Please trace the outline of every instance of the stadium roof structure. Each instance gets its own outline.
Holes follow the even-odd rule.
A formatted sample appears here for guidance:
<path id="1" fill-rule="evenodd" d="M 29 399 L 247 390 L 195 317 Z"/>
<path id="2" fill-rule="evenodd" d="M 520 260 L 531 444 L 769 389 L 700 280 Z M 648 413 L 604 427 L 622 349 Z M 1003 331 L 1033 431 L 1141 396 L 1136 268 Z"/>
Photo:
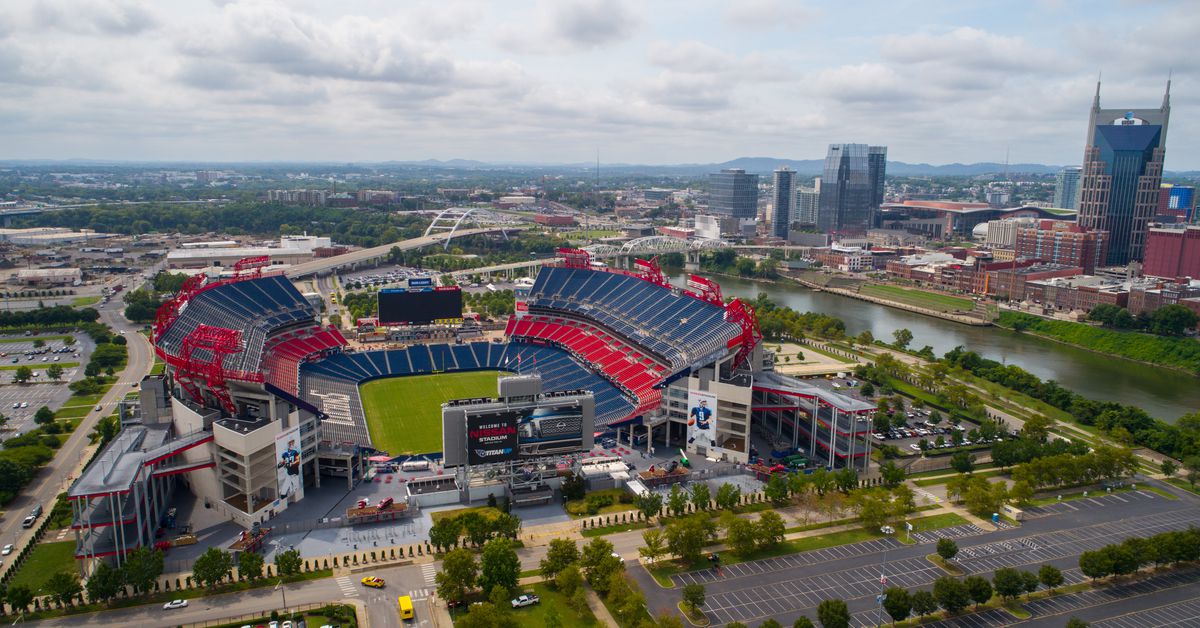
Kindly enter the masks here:
<path id="1" fill-rule="evenodd" d="M 187 450 L 211 441 L 213 437 L 212 433 L 202 431 L 177 437 L 171 435 L 172 428 L 168 425 L 132 425 L 124 427 L 118 435 L 84 471 L 68 490 L 68 499 L 78 499 L 129 492 L 136 482 L 150 475 L 160 475 L 185 472 L 206 466 L 212 466 L 211 461 L 197 465 L 188 464 L 178 467 L 171 466 L 155 467 L 166 460 Z"/>

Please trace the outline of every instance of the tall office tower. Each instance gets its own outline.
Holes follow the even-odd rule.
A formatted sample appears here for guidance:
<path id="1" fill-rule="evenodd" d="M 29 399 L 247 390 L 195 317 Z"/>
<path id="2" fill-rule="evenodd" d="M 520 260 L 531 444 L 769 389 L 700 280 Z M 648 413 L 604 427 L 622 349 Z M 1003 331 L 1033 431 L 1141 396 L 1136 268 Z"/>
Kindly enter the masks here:
<path id="1" fill-rule="evenodd" d="M 861 144 L 835 144 L 829 146 L 822 179 L 817 220 L 817 230 L 825 232 L 837 231 L 864 232 L 871 226 L 875 210 L 882 204 L 886 163 L 886 147 Z"/>
<path id="2" fill-rule="evenodd" d="M 1054 208 L 1078 209 L 1079 184 L 1082 168 L 1075 166 L 1066 166 L 1057 173 L 1054 201 Z"/>
<path id="3" fill-rule="evenodd" d="M 786 167 L 782 167 L 774 171 L 773 188 L 773 205 L 772 228 L 774 235 L 786 239 L 790 223 L 796 218 L 796 201 L 795 172 Z"/>
<path id="4" fill-rule="evenodd" d="M 713 173 L 708 176 L 709 184 L 709 212 L 745 219 L 754 219 L 757 215 L 758 183 L 758 174 L 748 174 L 742 169 L 724 169 L 718 173 Z"/>
<path id="5" fill-rule="evenodd" d="M 1143 259 L 1148 224 L 1157 211 L 1170 109 L 1169 96 L 1170 84 L 1168 80 L 1161 107 L 1156 109 L 1101 109 L 1100 104 L 1100 85 L 1098 81 L 1089 121 L 1087 141 L 1080 184 L 1079 223 L 1083 228 L 1107 230 L 1110 234 L 1106 265 L 1120 266 Z"/>
<path id="6" fill-rule="evenodd" d="M 815 225 L 817 221 L 817 215 L 819 199 L 819 191 L 798 189 L 796 194 L 795 215 L 792 222 L 798 222 L 807 225 Z"/>

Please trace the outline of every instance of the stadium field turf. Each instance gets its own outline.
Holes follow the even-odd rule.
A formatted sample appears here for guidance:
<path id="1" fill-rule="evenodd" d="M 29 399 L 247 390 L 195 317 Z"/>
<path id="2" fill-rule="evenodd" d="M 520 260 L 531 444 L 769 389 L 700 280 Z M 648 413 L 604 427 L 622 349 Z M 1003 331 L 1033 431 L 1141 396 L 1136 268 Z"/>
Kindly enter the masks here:
<path id="1" fill-rule="evenodd" d="M 386 451 L 393 455 L 437 452 L 442 451 L 441 404 L 452 399 L 483 397 L 494 397 L 496 393 L 496 380 L 500 371 L 474 371 L 398 377 L 369 381 L 359 388 L 370 437 L 375 448 Z"/>

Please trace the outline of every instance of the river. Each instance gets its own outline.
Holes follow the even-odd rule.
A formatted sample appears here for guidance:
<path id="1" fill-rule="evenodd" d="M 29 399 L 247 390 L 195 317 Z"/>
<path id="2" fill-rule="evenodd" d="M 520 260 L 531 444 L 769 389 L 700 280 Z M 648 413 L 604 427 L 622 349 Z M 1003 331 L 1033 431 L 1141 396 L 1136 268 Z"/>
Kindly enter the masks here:
<path id="1" fill-rule="evenodd" d="M 869 329 L 875 338 L 890 342 L 895 329 L 907 328 L 914 334 L 913 347 L 932 346 L 936 354 L 941 355 L 959 345 L 994 360 L 1017 365 L 1043 379 L 1051 379 L 1088 398 L 1119 402 L 1141 407 L 1154 416 L 1173 423 L 1181 415 L 1200 410 L 1200 379 L 1179 371 L 1155 367 L 1104 355 L 996 327 L 977 327 L 960 324 L 825 292 L 816 292 L 790 282 L 768 284 L 721 276 L 716 278 L 726 296 L 754 297 L 764 291 L 776 302 L 800 311 L 816 311 L 839 317 L 845 322 L 848 333 L 855 335 Z M 672 280 L 681 286 L 682 280 L 677 277 Z"/>

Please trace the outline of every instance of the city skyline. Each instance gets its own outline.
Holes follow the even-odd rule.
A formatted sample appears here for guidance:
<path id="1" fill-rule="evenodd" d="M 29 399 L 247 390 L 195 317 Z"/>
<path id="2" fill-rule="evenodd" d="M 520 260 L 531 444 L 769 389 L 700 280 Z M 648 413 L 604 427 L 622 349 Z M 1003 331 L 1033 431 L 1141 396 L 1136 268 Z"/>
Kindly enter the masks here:
<path id="1" fill-rule="evenodd" d="M 598 149 L 607 162 L 658 164 L 720 162 L 740 156 L 816 157 L 832 142 L 868 141 L 889 146 L 895 160 L 913 163 L 1021 162 L 1074 165 L 1087 127 L 1081 115 L 1100 71 L 1111 99 L 1137 106 L 1174 71 L 1177 112 L 1167 170 L 1200 169 L 1194 108 L 1199 68 L 1188 51 L 1200 18 L 1183 3 L 1140 6 L 1135 13 L 1118 4 L 1042 3 L 1006 7 L 881 4 L 862 9 L 756 0 L 734 6 L 665 2 L 647 6 L 615 1 L 492 4 L 467 2 L 384 4 L 354 1 L 339 7 L 268 2 L 181 2 L 168 7 L 115 0 L 71 3 L 52 1 L 0 9 L 0 79 L 7 96 L 0 106 L 0 159 L 71 159 L 237 161 L 376 161 L 462 158 L 496 162 L 574 163 L 591 160 Z"/>

